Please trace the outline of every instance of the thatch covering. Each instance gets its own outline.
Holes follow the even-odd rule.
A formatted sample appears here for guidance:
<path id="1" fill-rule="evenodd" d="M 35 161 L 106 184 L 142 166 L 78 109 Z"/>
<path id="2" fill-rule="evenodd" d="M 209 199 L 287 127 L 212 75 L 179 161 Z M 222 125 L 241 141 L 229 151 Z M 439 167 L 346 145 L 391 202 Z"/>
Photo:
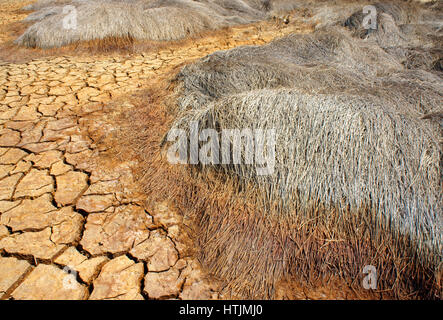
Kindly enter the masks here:
<path id="1" fill-rule="evenodd" d="M 426 71 L 418 67 L 407 69 L 400 55 L 391 53 L 411 43 L 393 42 L 389 51 L 382 42 L 361 38 L 341 27 L 331 27 L 308 35 L 292 35 L 263 46 L 249 46 L 214 53 L 182 69 L 177 78 L 177 104 L 174 110 L 177 118 L 171 127 L 188 130 L 190 121 L 198 121 L 200 128 L 227 129 L 275 129 L 277 136 L 274 174 L 258 177 L 255 166 L 244 164 L 189 166 L 189 176 L 183 175 L 195 186 L 184 191 L 179 178 L 166 183 L 166 193 L 174 194 L 178 206 L 194 219 L 197 226 L 196 234 L 201 246 L 201 260 L 213 274 L 225 280 L 226 286 L 241 297 L 273 297 L 276 283 L 286 277 L 310 283 L 319 278 L 338 275 L 354 289 L 361 289 L 360 277 L 365 265 L 376 265 L 378 272 L 379 289 L 397 297 L 441 297 L 441 284 L 443 236 L 441 161 L 442 155 L 441 121 L 443 84 L 440 72 L 433 69 Z M 146 171 L 145 185 L 157 185 L 162 178 L 155 172 Z M 389 22 L 395 21 L 394 16 L 384 13 Z"/>
<path id="2" fill-rule="evenodd" d="M 142 40 L 178 40 L 208 30 L 213 30 L 235 25 L 244 24 L 262 20 L 267 16 L 267 10 L 259 0 L 225 0 L 221 1 L 163 0 L 152 1 L 146 0 L 96 0 L 50 1 L 46 0 L 26 7 L 27 10 L 37 10 L 28 17 L 26 21 L 35 21 L 15 43 L 30 47 L 50 48 L 64 46 L 75 42 L 109 38 L 128 38 Z M 77 26 L 74 30 L 63 28 L 63 22 L 69 11 L 62 11 L 67 4 L 76 8 Z"/>
<path id="3" fill-rule="evenodd" d="M 440 45 L 443 41 L 443 13 L 441 1 L 431 2 L 425 7 L 419 6 L 415 3 L 403 3 L 396 1 L 390 2 L 378 2 L 373 4 L 377 13 L 377 30 L 366 29 L 362 25 L 364 17 L 361 3 L 349 4 L 333 7 L 320 7 L 316 9 L 312 20 L 318 21 L 317 30 L 335 25 L 343 25 L 352 31 L 354 36 L 370 41 L 374 41 L 381 47 L 400 60 L 408 68 L 438 69 L 443 57 L 443 49 Z"/>

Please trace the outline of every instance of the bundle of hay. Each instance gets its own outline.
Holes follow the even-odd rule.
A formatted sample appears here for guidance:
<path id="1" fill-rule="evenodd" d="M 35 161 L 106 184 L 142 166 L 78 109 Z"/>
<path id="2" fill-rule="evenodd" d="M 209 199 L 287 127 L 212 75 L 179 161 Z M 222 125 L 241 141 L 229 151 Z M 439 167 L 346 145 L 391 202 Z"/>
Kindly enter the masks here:
<path id="1" fill-rule="evenodd" d="M 146 40 L 176 40 L 195 35 L 201 32 L 239 24 L 245 24 L 261 20 L 266 17 L 266 11 L 260 7 L 260 1 L 250 1 L 234 0 L 212 1 L 172 0 L 163 1 L 133 0 L 114 0 L 110 1 L 100 0 L 75 0 L 71 1 L 45 1 L 25 8 L 37 11 L 28 16 L 27 21 L 36 21 L 16 40 L 17 44 L 32 47 L 48 48 L 68 45 L 75 42 L 111 38 L 116 38 Z M 64 23 L 72 12 L 75 7 L 75 28 L 67 27 Z"/>
<path id="2" fill-rule="evenodd" d="M 175 113 L 177 118 L 170 128 L 184 130 L 189 134 L 190 123 L 198 123 L 199 128 L 217 130 L 221 142 L 223 129 L 276 130 L 274 171 L 268 175 L 257 175 L 257 165 L 244 162 L 249 155 L 243 150 L 240 163 L 212 163 L 190 167 L 188 179 L 193 179 L 193 188 L 181 195 L 174 185 L 181 186 L 178 180 L 167 184 L 168 193 L 173 194 L 179 207 L 195 220 L 201 251 L 201 260 L 211 273 L 225 281 L 226 287 L 240 297 L 267 298 L 274 296 L 276 284 L 285 277 L 307 284 L 336 275 L 356 290 L 362 290 L 360 278 L 365 265 L 374 265 L 378 273 L 378 289 L 398 297 L 441 297 L 439 278 L 442 264 L 443 235 L 441 163 L 442 155 L 441 123 L 443 82 L 440 74 L 419 69 L 409 70 L 392 54 L 376 42 L 360 39 L 340 26 L 306 35 L 292 35 L 263 46 L 250 46 L 214 53 L 182 69 L 177 78 L 178 98 Z M 154 173 L 144 180 L 148 186 L 163 178 Z"/>
<path id="3" fill-rule="evenodd" d="M 317 29 L 324 29 L 336 25 L 343 25 L 352 31 L 353 35 L 370 42 L 374 42 L 394 56 L 408 68 L 419 68 L 429 70 L 439 70 L 439 64 L 443 57 L 441 45 L 443 34 L 443 12 L 437 5 L 440 1 L 423 6 L 417 5 L 417 3 L 405 3 L 398 1 L 380 2 L 372 4 L 376 14 L 376 28 L 372 29 L 362 25 L 365 17 L 369 12 L 364 13 L 363 9 L 367 3 L 344 4 L 332 7 L 324 6 L 313 9 L 315 13 L 312 19 L 317 23 Z"/>

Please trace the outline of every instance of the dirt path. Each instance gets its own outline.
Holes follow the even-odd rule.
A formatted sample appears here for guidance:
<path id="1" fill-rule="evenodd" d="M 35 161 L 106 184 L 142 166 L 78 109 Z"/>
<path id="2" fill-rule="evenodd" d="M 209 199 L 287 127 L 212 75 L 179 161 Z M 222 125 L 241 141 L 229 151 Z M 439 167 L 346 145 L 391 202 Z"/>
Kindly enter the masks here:
<path id="1" fill-rule="evenodd" d="M 271 22 L 235 29 L 224 38 L 208 37 L 166 50 L 144 54 L 84 57 L 68 56 L 36 59 L 24 64 L 0 63 L 0 299 L 128 299 L 161 298 L 197 299 L 219 298 L 216 282 L 206 276 L 192 257 L 186 255 L 186 242 L 181 238 L 182 224 L 181 217 L 165 204 L 159 204 L 152 213 L 144 207 L 144 196 L 132 175 L 133 162 L 122 162 L 104 155 L 106 151 L 90 136 L 97 129 L 112 134 L 113 128 L 107 122 L 106 103 L 116 98 L 149 87 L 151 83 L 177 66 L 191 61 L 212 52 L 245 44 L 262 44 L 279 35 L 290 32 L 291 28 L 277 30 Z M 0 9 L 0 17 L 14 21 L 24 18 L 15 14 L 19 1 L 10 1 L 11 5 Z M 121 108 L 132 108 L 130 104 L 123 103 Z M 88 121 L 93 113 L 95 122 Z"/>

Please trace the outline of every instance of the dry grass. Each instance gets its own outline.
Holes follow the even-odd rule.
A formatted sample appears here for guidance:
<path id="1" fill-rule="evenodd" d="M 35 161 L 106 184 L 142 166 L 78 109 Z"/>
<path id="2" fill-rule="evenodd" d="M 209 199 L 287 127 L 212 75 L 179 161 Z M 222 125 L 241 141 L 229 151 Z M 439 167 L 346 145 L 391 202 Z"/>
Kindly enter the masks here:
<path id="1" fill-rule="evenodd" d="M 343 25 L 350 29 L 356 37 L 375 42 L 382 48 L 398 59 L 408 68 L 419 68 L 427 70 L 439 70 L 439 62 L 443 57 L 443 50 L 441 46 L 443 38 L 443 12 L 438 5 L 442 1 L 438 1 L 419 6 L 415 2 L 392 1 L 390 2 L 378 2 L 374 4 L 377 11 L 377 30 L 369 30 L 362 27 L 362 23 L 364 16 L 361 3 L 348 4 L 332 7 L 323 6 L 313 9 L 314 13 L 313 20 L 317 21 L 317 29 L 327 28 L 336 25 Z"/>
<path id="2" fill-rule="evenodd" d="M 269 34 L 277 33 L 279 30 L 271 23 L 265 21 L 257 23 L 241 26 L 234 28 L 222 28 L 218 30 L 212 30 L 203 32 L 198 35 L 175 41 L 156 41 L 138 40 L 127 37 L 125 38 L 108 38 L 77 42 L 70 45 L 58 48 L 45 49 L 37 48 L 31 48 L 15 45 L 12 40 L 0 44 L 0 62 L 7 63 L 25 63 L 34 59 L 38 59 L 46 57 L 67 56 L 76 56 L 80 57 L 94 55 L 112 55 L 125 56 L 142 53 L 145 54 L 166 50 L 173 52 L 177 49 L 188 47 L 208 47 L 212 46 L 214 51 L 218 48 L 232 47 L 237 42 L 232 39 L 240 34 L 260 34 L 265 30 L 264 36 L 267 40 Z M 26 24 L 22 22 L 17 22 L 13 28 L 9 24 L 7 29 L 15 34 L 19 33 L 26 29 Z M 296 30 L 306 32 L 312 30 L 312 26 L 308 25 L 302 25 Z M 251 42 L 250 39 L 245 38 L 240 44 Z M 285 34 L 289 33 L 292 29 L 286 26 Z"/>
<path id="3" fill-rule="evenodd" d="M 66 56 L 70 56 L 74 55 L 79 57 L 84 56 L 108 54 L 119 55 L 126 55 L 138 52 L 151 52 L 166 47 L 165 44 L 154 42 L 140 42 L 130 38 L 113 38 L 109 37 L 104 39 L 87 41 L 71 44 L 71 45 L 59 48 L 46 49 L 22 47 L 15 45 L 11 40 L 0 44 L 0 62 L 7 63 L 26 63 L 35 59 L 39 59 L 47 57 Z"/>
<path id="4" fill-rule="evenodd" d="M 283 279 L 300 283 L 306 287 L 328 283 L 337 277 L 359 296 L 368 295 L 361 285 L 363 267 L 369 264 L 377 266 L 378 288 L 372 297 L 417 298 L 441 298 L 442 251 L 443 247 L 441 181 L 441 106 L 443 87 L 440 72 L 422 67 L 405 69 L 404 61 L 377 41 L 366 41 L 338 26 L 306 35 L 292 35 L 263 46 L 247 46 L 212 54 L 182 69 L 174 81 L 175 97 L 166 99 L 172 88 L 158 88 L 150 95 L 159 95 L 126 119 L 120 139 L 133 142 L 125 154 L 138 157 L 142 164 L 139 179 L 144 185 L 150 201 L 169 199 L 191 221 L 200 250 L 200 259 L 212 274 L 224 281 L 226 291 L 243 298 L 273 298 L 278 283 Z M 187 128 L 189 120 L 198 120 L 201 128 L 252 128 L 275 129 L 277 134 L 275 174 L 263 177 L 256 176 L 254 165 L 174 166 L 166 163 L 165 150 L 160 145 L 169 127 Z M 390 50 L 399 49 L 406 44 L 394 42 Z"/>
<path id="5" fill-rule="evenodd" d="M 35 23 L 27 29 L 25 33 L 17 39 L 16 43 L 28 47 L 49 48 L 65 46 L 77 42 L 104 39 L 128 38 L 140 40 L 152 40 L 156 41 L 177 40 L 198 34 L 205 31 L 219 29 L 225 27 L 256 22 L 265 18 L 265 12 L 255 8 L 259 1 L 243 1 L 235 0 L 214 2 L 210 1 L 170 0 L 166 1 L 124 0 L 105 1 L 101 0 L 95 0 L 86 2 L 76 1 L 59 3 L 46 1 L 39 5 L 29 6 L 25 9 L 39 9 L 26 19 Z M 68 3 L 77 9 L 77 29 L 63 29 L 63 21 L 67 14 L 62 7 Z"/>
<path id="6" fill-rule="evenodd" d="M 401 298 L 430 297 L 434 291 L 433 270 L 419 266 L 416 257 L 409 249 L 415 246 L 409 239 L 392 235 L 379 228 L 379 217 L 376 213 L 362 209 L 355 213 L 347 209 L 342 212 L 323 208 L 321 203 L 312 202 L 309 210 L 299 208 L 287 217 L 280 217 L 272 213 L 282 212 L 275 204 L 271 210 L 265 209 L 272 205 L 258 192 L 254 184 L 246 185 L 232 175 L 226 175 L 210 169 L 202 171 L 184 166 L 174 166 L 167 163 L 159 145 L 174 119 L 163 102 L 168 100 L 169 89 L 153 87 L 149 95 L 139 98 L 137 110 L 126 115 L 120 127 L 122 133 L 116 138 L 120 141 L 131 141 L 131 145 L 127 144 L 120 155 L 131 159 L 135 158 L 142 162 L 136 178 L 144 184 L 148 201 L 153 205 L 158 201 L 170 200 L 180 209 L 190 227 L 200 248 L 200 261 L 214 275 L 225 281 L 224 292 L 240 298 L 266 298 L 275 297 L 275 288 L 279 297 L 294 297 L 293 287 L 278 286 L 281 279 L 288 279 L 290 284 L 295 279 L 304 290 L 312 292 L 319 283 L 331 290 L 342 290 L 334 295 L 340 298 L 348 288 L 347 298 Z M 365 264 L 377 265 L 380 291 L 370 292 L 361 289 L 362 269 Z M 341 282 L 337 286 L 337 277 Z"/>

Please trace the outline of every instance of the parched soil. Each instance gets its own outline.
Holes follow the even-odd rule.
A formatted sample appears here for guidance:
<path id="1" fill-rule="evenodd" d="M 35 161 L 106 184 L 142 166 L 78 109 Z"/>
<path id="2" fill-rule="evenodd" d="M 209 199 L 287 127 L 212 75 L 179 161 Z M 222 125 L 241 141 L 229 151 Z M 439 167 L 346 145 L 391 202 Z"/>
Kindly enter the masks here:
<path id="1" fill-rule="evenodd" d="M 197 39 L 155 46 L 129 54 L 121 51 L 91 53 L 65 49 L 46 51 L 13 47 L 12 40 L 24 26 L 20 21 L 27 15 L 18 9 L 32 1 L 0 0 L 0 45 L 3 49 L 0 62 L 0 299 L 163 299 L 167 298 L 190 299 L 221 299 L 219 282 L 209 277 L 194 258 L 191 239 L 187 236 L 184 219 L 167 203 L 158 203 L 147 209 L 145 196 L 133 175 L 133 168 L 137 166 L 136 160 L 129 161 L 115 155 L 113 143 L 125 144 L 130 142 L 110 139 L 116 129 L 115 116 L 135 107 L 130 98 L 132 94 L 148 89 L 174 74 L 180 66 L 213 52 L 247 44 L 263 44 L 288 32 L 308 32 L 311 27 L 292 24 L 283 26 L 271 21 L 207 34 Z"/>

